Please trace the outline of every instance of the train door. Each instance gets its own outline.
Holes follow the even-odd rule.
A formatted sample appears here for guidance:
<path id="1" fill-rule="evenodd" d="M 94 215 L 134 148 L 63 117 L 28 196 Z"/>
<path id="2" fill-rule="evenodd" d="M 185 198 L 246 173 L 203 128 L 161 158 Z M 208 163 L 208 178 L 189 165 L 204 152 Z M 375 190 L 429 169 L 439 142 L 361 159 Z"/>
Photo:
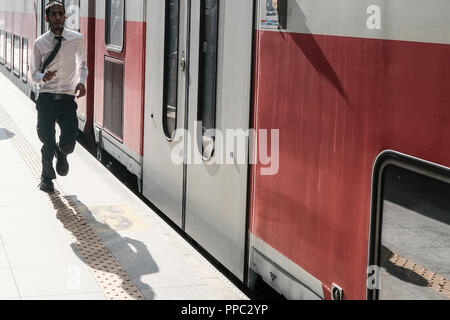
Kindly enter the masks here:
<path id="1" fill-rule="evenodd" d="M 187 54 L 186 50 L 187 32 L 187 1 L 175 0 L 158 0 L 147 3 L 146 80 L 146 94 L 143 179 L 143 194 L 148 198 L 178 226 L 182 227 L 183 207 L 183 176 L 184 168 L 183 161 L 179 162 L 172 161 L 172 156 L 184 135 L 176 129 L 185 127 L 185 110 L 186 68 Z"/>
<path id="2" fill-rule="evenodd" d="M 227 0 L 210 0 L 208 1 L 192 1 L 191 49 L 190 60 L 192 80 L 189 97 L 189 133 L 196 145 L 189 148 L 190 160 L 187 166 L 186 209 L 186 232 L 239 278 L 243 280 L 244 257 L 246 225 L 248 147 L 245 135 L 248 131 L 250 110 L 253 15 L 253 1 Z"/>
<path id="3" fill-rule="evenodd" d="M 153 1 L 148 5 L 146 106 L 145 117 L 143 192 L 149 199 L 182 228 L 197 242 L 237 277 L 243 280 L 245 248 L 247 200 L 248 134 L 250 108 L 253 18 L 253 2 L 236 0 L 207 0 L 169 1 Z M 171 40 L 171 34 L 178 34 L 178 41 Z M 163 20 L 157 10 L 166 14 Z M 170 134 L 176 123 L 176 134 Z M 178 24 L 174 23 L 176 15 L 178 11 Z M 171 96 L 175 93 L 179 94 L 176 100 Z M 172 88 L 177 83 L 178 89 Z"/>

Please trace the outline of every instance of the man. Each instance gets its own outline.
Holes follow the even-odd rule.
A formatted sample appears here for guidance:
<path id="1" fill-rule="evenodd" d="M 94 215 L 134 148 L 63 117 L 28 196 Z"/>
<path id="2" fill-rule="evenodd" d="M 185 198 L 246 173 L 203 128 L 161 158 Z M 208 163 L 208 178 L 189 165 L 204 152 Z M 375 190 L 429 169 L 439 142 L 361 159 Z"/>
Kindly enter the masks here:
<path id="1" fill-rule="evenodd" d="M 76 112 L 77 106 L 75 99 L 85 96 L 86 90 L 85 86 L 88 74 L 87 64 L 84 43 L 82 35 L 64 27 L 66 17 L 64 5 L 59 1 L 51 1 L 45 6 L 46 20 L 50 26 L 50 30 L 37 39 L 34 44 L 31 71 L 33 80 L 39 87 L 39 95 L 36 106 L 38 114 L 37 127 L 38 136 L 43 145 L 41 150 L 42 156 L 42 171 L 40 189 L 45 192 L 54 192 L 53 180 L 57 178 L 53 166 L 53 159 L 56 155 L 56 172 L 61 176 L 66 176 L 69 171 L 69 165 L 67 161 L 67 155 L 72 153 L 75 147 L 78 128 L 78 121 Z M 55 138 L 55 122 L 59 125 L 61 132 L 58 145 Z"/>

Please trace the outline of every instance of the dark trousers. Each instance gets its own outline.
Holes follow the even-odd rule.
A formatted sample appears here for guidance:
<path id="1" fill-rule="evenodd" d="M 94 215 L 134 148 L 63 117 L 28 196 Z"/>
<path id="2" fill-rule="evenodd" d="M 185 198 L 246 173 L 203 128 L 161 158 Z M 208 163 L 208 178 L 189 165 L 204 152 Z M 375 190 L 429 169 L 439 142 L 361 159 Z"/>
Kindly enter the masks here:
<path id="1" fill-rule="evenodd" d="M 57 146 L 65 156 L 73 152 L 76 144 L 76 137 L 78 129 L 77 109 L 77 105 L 74 99 L 62 100 L 52 100 L 45 96 L 39 96 L 36 107 L 38 113 L 37 126 L 38 137 L 43 144 L 41 151 L 42 155 L 42 179 L 49 180 L 57 179 L 53 165 L 53 160 Z M 59 125 L 61 132 L 58 145 L 57 145 L 55 135 L 55 122 Z"/>

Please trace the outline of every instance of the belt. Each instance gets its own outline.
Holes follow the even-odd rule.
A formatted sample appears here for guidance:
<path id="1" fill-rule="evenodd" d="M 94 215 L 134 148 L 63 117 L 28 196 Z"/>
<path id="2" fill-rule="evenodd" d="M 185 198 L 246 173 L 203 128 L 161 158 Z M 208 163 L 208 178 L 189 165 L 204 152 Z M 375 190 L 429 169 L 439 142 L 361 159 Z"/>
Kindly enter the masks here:
<path id="1" fill-rule="evenodd" d="M 57 101 L 64 100 L 70 100 L 74 99 L 74 96 L 72 95 L 67 94 L 51 93 L 40 93 L 40 96 L 45 97 L 51 100 Z"/>

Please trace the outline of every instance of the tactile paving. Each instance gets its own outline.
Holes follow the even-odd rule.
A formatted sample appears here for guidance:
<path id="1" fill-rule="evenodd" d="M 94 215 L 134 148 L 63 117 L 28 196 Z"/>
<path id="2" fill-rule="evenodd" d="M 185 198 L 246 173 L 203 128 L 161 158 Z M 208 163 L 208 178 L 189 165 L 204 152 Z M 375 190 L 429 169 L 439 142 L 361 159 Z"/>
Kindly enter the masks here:
<path id="1" fill-rule="evenodd" d="M 108 299 L 115 300 L 143 300 L 144 296 L 138 289 L 100 238 L 86 220 L 70 197 L 65 194 L 61 186 L 56 180 L 55 185 L 55 193 L 47 195 L 57 213 L 56 216 L 73 238 L 74 244 L 80 257 L 90 269 L 97 282 Z M 40 182 L 41 168 L 40 158 L 34 151 L 0 104 L 0 123 L 6 131 L 13 144 L 23 158 L 26 164 L 31 171 L 37 186 Z"/>
<path id="2" fill-rule="evenodd" d="M 412 271 L 416 275 L 424 279 L 428 282 L 428 287 L 434 290 L 448 298 L 450 298 L 450 281 L 442 276 L 427 269 L 399 255 L 394 253 L 392 257 L 388 260 L 396 266 L 406 270 Z"/>

